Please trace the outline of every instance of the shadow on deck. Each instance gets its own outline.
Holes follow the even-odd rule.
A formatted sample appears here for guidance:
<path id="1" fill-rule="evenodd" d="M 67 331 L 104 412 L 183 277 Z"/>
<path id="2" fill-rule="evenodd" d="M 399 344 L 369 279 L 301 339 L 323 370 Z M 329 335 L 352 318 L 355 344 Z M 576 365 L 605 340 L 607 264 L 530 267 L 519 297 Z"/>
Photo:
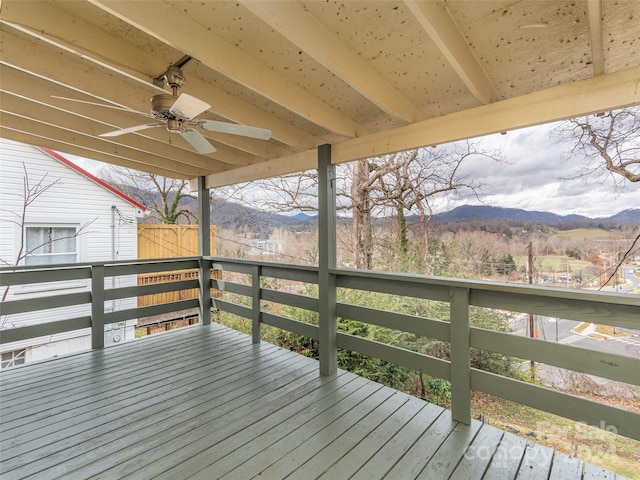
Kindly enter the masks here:
<path id="1" fill-rule="evenodd" d="M 555 479 L 620 478 L 611 473 L 474 420 L 469 427 L 452 421 L 449 411 L 342 370 L 332 377 L 319 377 L 318 362 L 264 342 L 253 346 L 250 337 L 213 323 L 210 327 L 197 326 L 147 338 L 127 344 L 13 368 L 2 372 L 2 413 L 0 474 L 5 480 L 33 475 L 40 478 L 231 478 L 324 478 L 463 479 L 534 478 Z"/>

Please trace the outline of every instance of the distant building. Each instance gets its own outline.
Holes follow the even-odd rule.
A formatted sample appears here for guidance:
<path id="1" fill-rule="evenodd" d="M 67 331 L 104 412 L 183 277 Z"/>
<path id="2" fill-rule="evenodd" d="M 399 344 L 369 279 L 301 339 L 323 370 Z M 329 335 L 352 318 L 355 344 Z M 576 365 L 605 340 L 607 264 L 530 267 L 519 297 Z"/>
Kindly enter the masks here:
<path id="1" fill-rule="evenodd" d="M 250 256 L 273 255 L 278 255 L 281 251 L 281 245 L 272 241 L 262 239 L 264 240 L 253 240 L 250 245 L 252 249 L 248 252 Z"/>

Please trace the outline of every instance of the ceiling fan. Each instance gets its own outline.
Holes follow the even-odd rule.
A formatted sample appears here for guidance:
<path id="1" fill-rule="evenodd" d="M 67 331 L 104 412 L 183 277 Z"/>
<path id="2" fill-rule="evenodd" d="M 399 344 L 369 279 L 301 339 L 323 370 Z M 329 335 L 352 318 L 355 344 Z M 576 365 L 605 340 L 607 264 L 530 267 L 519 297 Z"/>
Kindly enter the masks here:
<path id="1" fill-rule="evenodd" d="M 170 66 L 160 78 L 172 88 L 172 94 L 159 94 L 151 97 L 151 113 L 142 115 L 155 119 L 156 123 L 149 123 L 100 134 L 99 137 L 109 137 L 118 136 L 151 128 L 166 127 L 169 132 L 180 134 L 198 153 L 207 154 L 217 151 L 214 147 L 195 127 L 205 130 L 267 140 L 271 138 L 271 131 L 266 129 L 219 121 L 197 119 L 198 116 L 208 110 L 212 106 L 205 102 L 185 93 L 178 95 L 178 91 L 186 81 L 181 69 L 176 66 Z M 118 107 L 111 108 L 122 109 Z M 123 109 L 129 111 L 133 110 Z"/>

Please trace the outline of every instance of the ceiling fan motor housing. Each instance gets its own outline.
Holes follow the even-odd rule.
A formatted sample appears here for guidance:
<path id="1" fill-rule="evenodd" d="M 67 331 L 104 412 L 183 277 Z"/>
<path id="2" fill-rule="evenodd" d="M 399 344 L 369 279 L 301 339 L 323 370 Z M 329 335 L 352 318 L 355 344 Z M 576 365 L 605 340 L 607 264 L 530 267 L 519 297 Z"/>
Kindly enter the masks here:
<path id="1" fill-rule="evenodd" d="M 161 120 L 175 119 L 175 117 L 170 111 L 171 108 L 176 100 L 176 96 L 169 94 L 159 94 L 151 97 L 151 113 L 154 118 Z"/>

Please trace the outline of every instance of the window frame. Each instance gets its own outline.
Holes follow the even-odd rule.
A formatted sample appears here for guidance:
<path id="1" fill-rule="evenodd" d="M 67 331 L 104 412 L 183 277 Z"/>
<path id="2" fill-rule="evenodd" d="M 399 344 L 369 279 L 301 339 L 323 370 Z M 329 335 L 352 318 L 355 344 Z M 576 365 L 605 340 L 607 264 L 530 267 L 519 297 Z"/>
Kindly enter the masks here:
<path id="1" fill-rule="evenodd" d="M 23 244 L 23 248 L 26 249 L 27 236 L 26 229 L 30 227 L 44 227 L 75 228 L 76 259 L 74 262 L 61 264 L 62 265 L 72 265 L 76 263 L 81 263 L 86 255 L 86 243 L 84 237 L 87 232 L 78 233 L 78 231 L 86 222 L 85 217 L 74 216 L 63 221 L 57 222 L 48 220 L 41 216 L 28 218 L 21 227 L 16 226 L 15 238 L 22 238 Z M 85 280 L 69 280 L 51 283 L 36 283 L 23 285 L 19 285 L 12 289 L 13 294 L 19 295 L 24 294 L 38 293 L 61 290 L 88 288 L 91 282 Z M 35 268 L 48 268 L 51 264 L 45 264 L 38 265 L 30 265 Z M 20 260 L 19 265 L 23 266 L 26 265 L 26 256 Z M 16 254 L 19 246 L 19 242 L 15 242 Z"/>
<path id="2" fill-rule="evenodd" d="M 24 249 L 27 250 L 28 238 L 28 230 L 37 228 L 60 229 L 64 228 L 69 229 L 73 228 L 76 232 L 70 237 L 61 237 L 40 245 L 38 249 L 42 248 L 48 244 L 52 244 L 58 240 L 66 240 L 70 238 L 74 240 L 75 249 L 74 252 L 52 253 L 44 253 L 28 254 L 25 250 L 25 256 L 21 261 L 22 265 L 27 265 L 27 258 L 50 258 L 56 255 L 75 255 L 75 260 L 71 262 L 62 262 L 63 264 L 80 263 L 80 253 L 79 236 L 78 232 L 80 225 L 76 223 L 28 222 L 24 225 L 23 229 Z M 46 266 L 56 264 L 54 263 L 46 262 L 44 263 L 34 263 L 28 266 Z"/>
<path id="3" fill-rule="evenodd" d="M 18 350 L 9 351 L 1 353 L 0 364 L 0 369 L 4 369 L 9 368 L 15 366 L 22 365 L 26 363 L 26 357 L 27 349 L 20 349 Z M 4 359 L 6 355 L 7 356 L 11 354 L 11 358 Z"/>

